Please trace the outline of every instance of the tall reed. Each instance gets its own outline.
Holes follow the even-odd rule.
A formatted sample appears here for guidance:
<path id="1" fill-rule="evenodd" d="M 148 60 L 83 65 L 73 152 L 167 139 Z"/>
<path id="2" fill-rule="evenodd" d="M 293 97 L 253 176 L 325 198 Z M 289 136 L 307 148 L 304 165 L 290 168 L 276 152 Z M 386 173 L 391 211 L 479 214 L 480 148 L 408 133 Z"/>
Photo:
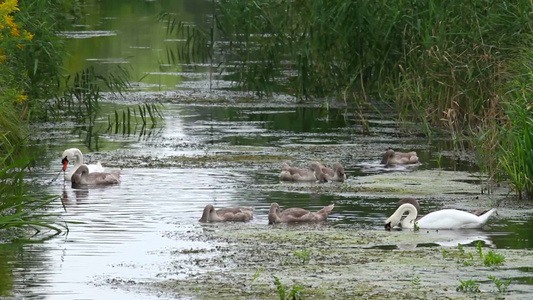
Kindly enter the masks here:
<path id="1" fill-rule="evenodd" d="M 216 18 L 220 31 L 231 41 L 232 61 L 238 61 L 233 78 L 247 89 L 270 94 L 279 84 L 288 92 L 303 98 L 328 95 L 343 96 L 350 90 L 353 99 L 379 98 L 394 103 L 401 117 L 409 117 L 413 111 L 417 119 L 436 125 L 444 125 L 462 133 L 484 116 L 492 103 L 498 101 L 496 96 L 506 69 L 506 62 L 516 54 L 516 48 L 529 39 L 531 3 L 525 0 L 514 3 L 487 1 L 372 1 L 368 0 L 350 1 L 282 1 L 221 1 Z"/>

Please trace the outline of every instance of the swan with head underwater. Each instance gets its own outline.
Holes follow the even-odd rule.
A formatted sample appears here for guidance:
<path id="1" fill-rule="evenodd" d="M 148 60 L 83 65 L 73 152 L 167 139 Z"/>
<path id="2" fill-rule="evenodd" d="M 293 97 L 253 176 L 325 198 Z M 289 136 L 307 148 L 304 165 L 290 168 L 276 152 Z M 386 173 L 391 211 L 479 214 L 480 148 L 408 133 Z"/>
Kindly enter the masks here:
<path id="1" fill-rule="evenodd" d="M 77 148 L 71 148 L 64 151 L 62 155 L 62 162 L 63 166 L 62 171 L 66 171 L 68 164 L 72 162 L 73 166 L 72 170 L 65 175 L 65 179 L 69 181 L 71 180 L 72 176 L 81 165 L 84 164 L 83 153 Z M 95 164 L 86 165 L 90 173 L 97 172 L 105 172 L 105 170 L 99 161 Z"/>
<path id="2" fill-rule="evenodd" d="M 224 222 L 228 221 L 237 222 L 245 222 L 253 219 L 254 209 L 250 207 L 232 207 L 216 209 L 210 204 L 205 206 L 202 216 L 199 222 L 203 223 L 214 222 Z"/>
<path id="3" fill-rule="evenodd" d="M 479 216 L 468 212 L 454 209 L 445 209 L 429 213 L 418 220 L 416 220 L 417 215 L 417 210 L 413 204 L 405 203 L 400 206 L 386 221 L 385 229 L 389 230 L 394 227 L 399 225 L 403 228 L 410 229 L 415 229 L 415 223 L 418 228 L 423 229 L 465 229 L 480 228 L 485 225 L 489 218 L 496 210 L 494 208 Z M 402 221 L 401 217 L 407 212 L 408 214 Z"/>
<path id="4" fill-rule="evenodd" d="M 312 162 L 309 166 L 309 168 L 300 168 L 294 167 L 288 162 L 284 162 L 282 165 L 282 170 L 280 174 L 280 181 L 286 181 L 313 182 L 317 181 L 322 182 L 326 182 L 327 180 L 325 174 L 321 170 L 320 164 L 316 162 Z"/>
<path id="5" fill-rule="evenodd" d="M 381 164 L 388 166 L 394 165 L 398 165 L 415 164 L 419 162 L 419 160 L 416 152 L 412 151 L 413 152 L 397 152 L 390 148 L 389 147 L 383 155 L 382 154 L 382 159 Z"/>
<path id="6" fill-rule="evenodd" d="M 284 223 L 316 223 L 323 222 L 327 221 L 328 216 L 331 212 L 334 207 L 334 203 L 324 207 L 317 212 L 311 212 L 305 209 L 295 207 L 286 209 L 282 211 L 278 203 L 272 203 L 270 209 L 268 216 L 269 224 Z"/>
<path id="7" fill-rule="evenodd" d="M 343 182 L 346 180 L 346 176 L 345 171 L 343 167 L 339 162 L 335 162 L 332 166 L 332 168 L 329 168 L 320 163 L 316 161 L 312 163 L 315 164 L 319 166 L 322 173 L 326 180 L 327 181 L 338 181 Z"/>

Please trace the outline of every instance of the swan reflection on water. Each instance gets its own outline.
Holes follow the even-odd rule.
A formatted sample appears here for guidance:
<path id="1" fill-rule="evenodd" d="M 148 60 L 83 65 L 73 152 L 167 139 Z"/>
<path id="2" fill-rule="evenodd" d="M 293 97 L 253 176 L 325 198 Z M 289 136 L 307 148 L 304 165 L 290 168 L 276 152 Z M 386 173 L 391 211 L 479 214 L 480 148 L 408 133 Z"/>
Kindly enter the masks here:
<path id="1" fill-rule="evenodd" d="M 415 169 L 422 164 L 419 162 L 414 164 L 396 165 L 384 165 L 379 161 L 372 161 L 368 162 L 362 162 L 355 165 L 360 167 L 362 172 L 366 174 L 378 174 L 396 171 L 411 171 Z"/>
<path id="2" fill-rule="evenodd" d="M 490 235 L 483 231 L 478 229 L 445 230 L 430 230 L 420 229 L 416 234 L 424 234 L 424 239 L 428 242 L 420 243 L 399 243 L 396 245 L 390 245 L 376 246 L 372 248 L 377 248 L 389 250 L 415 250 L 416 248 L 437 246 L 448 247 L 457 247 L 459 243 L 464 246 L 470 245 L 475 246 L 479 240 L 487 247 L 495 247 Z M 413 230 L 404 230 L 405 234 L 414 234 Z M 401 228 L 394 231 L 402 232 Z"/>
<path id="3" fill-rule="evenodd" d="M 74 204 L 70 202 L 79 202 L 83 200 L 87 200 L 89 195 L 89 190 L 88 188 L 84 188 L 82 189 L 74 189 L 70 190 L 74 193 L 74 197 L 70 196 L 67 190 L 68 189 L 64 189 L 62 194 L 62 198 L 61 199 L 64 205 Z"/>

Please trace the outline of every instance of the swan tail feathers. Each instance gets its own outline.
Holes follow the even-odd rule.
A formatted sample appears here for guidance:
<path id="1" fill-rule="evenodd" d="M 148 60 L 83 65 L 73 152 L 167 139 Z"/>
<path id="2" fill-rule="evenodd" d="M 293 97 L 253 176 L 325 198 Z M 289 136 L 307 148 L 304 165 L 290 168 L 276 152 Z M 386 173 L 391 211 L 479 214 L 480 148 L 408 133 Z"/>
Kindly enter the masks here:
<path id="1" fill-rule="evenodd" d="M 493 213 L 497 211 L 496 210 L 494 207 L 487 212 L 480 216 L 479 215 L 480 221 L 480 223 L 484 225 L 488 220 Z"/>

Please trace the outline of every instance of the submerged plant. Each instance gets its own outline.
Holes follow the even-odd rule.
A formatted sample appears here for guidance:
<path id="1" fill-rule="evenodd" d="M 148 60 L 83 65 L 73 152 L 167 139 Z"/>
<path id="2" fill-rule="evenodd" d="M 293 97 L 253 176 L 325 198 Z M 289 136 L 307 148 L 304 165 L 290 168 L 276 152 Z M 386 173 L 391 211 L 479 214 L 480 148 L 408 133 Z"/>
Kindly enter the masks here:
<path id="1" fill-rule="evenodd" d="M 274 276 L 273 275 L 275 285 L 278 291 L 279 299 L 282 300 L 297 300 L 304 299 L 304 295 L 307 294 L 302 286 L 292 286 L 290 290 L 288 291 L 287 291 L 285 286 L 281 283 L 278 277 Z"/>
<path id="2" fill-rule="evenodd" d="M 309 262 L 310 258 L 310 251 L 306 249 L 302 249 L 301 251 L 294 251 L 293 254 L 295 256 L 288 256 L 281 260 L 280 265 L 286 265 L 290 264 L 295 260 L 300 264 L 305 264 Z"/>
<path id="3" fill-rule="evenodd" d="M 263 270 L 262 266 L 261 268 L 258 269 L 254 275 L 251 281 L 252 282 L 253 282 L 259 277 Z"/>
<path id="4" fill-rule="evenodd" d="M 498 290 L 499 293 L 506 293 L 511 282 L 510 278 L 509 280 L 502 281 L 501 279 L 497 278 L 494 276 L 488 276 L 489 280 L 490 278 L 496 286 Z"/>
<path id="5" fill-rule="evenodd" d="M 310 251 L 306 249 L 304 249 L 300 251 L 295 251 L 294 254 L 297 258 L 300 263 L 303 264 L 308 263 L 310 258 Z"/>
<path id="6" fill-rule="evenodd" d="M 489 251 L 488 254 L 485 255 L 484 258 L 483 262 L 485 266 L 502 265 L 505 260 L 505 259 L 504 255 L 498 253 L 492 252 L 494 251 Z"/>
<path id="7" fill-rule="evenodd" d="M 420 285 L 420 279 L 419 274 L 416 274 L 411 281 L 411 284 L 416 287 L 419 287 Z"/>
<path id="8" fill-rule="evenodd" d="M 461 292 L 479 293 L 480 292 L 479 285 L 475 280 L 468 280 L 464 281 L 462 280 L 458 280 L 460 281 L 460 285 L 456 288 L 456 291 Z"/>

